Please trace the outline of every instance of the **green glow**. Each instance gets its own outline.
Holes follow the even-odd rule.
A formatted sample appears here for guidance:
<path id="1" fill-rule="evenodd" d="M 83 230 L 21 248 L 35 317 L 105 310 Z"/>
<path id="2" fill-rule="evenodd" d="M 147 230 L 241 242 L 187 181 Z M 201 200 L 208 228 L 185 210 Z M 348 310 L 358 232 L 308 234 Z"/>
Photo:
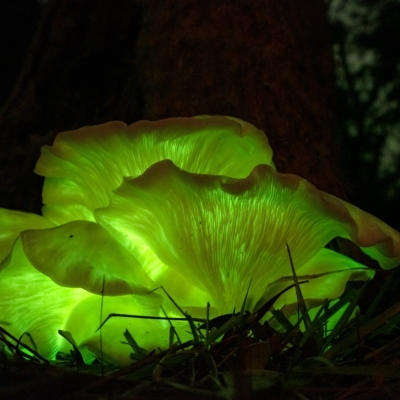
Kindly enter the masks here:
<path id="1" fill-rule="evenodd" d="M 191 172 L 224 175 L 240 178 L 246 177 L 257 164 L 272 164 L 272 151 L 264 134 L 252 125 L 240 120 L 221 117 L 203 117 L 198 119 L 192 118 L 173 118 L 155 122 L 141 121 L 129 126 L 121 122 L 110 122 L 99 126 L 82 128 L 75 131 L 60 133 L 51 147 L 46 146 L 42 147 L 42 153 L 34 172 L 46 177 L 43 192 L 43 215 L 58 224 L 78 219 L 93 220 L 93 213 L 95 209 L 108 206 L 110 193 L 122 183 L 124 177 L 137 177 L 154 163 L 161 160 L 170 159 L 179 167 Z"/>
<path id="2" fill-rule="evenodd" d="M 40 353 L 52 358 L 58 350 L 68 351 L 68 344 L 57 335 L 58 328 L 70 331 L 88 360 L 99 351 L 98 323 L 103 278 L 105 278 L 105 314 L 116 313 L 161 316 L 161 305 L 171 317 L 178 312 L 161 290 L 147 294 L 162 285 L 179 305 L 193 316 L 205 318 L 205 305 L 210 301 L 212 317 L 240 308 L 251 277 L 252 282 L 247 309 L 251 311 L 292 283 L 286 243 L 290 246 L 296 273 L 310 280 L 301 287 L 306 302 L 318 307 L 326 299 L 336 299 L 342 294 L 347 281 L 371 279 L 374 273 L 344 256 L 323 248 L 336 235 L 349 238 L 380 263 L 383 268 L 391 268 L 400 263 L 400 234 L 372 216 L 345 202 L 319 190 L 300 177 L 276 172 L 272 160 L 272 151 L 264 134 L 252 125 L 234 118 L 201 116 L 193 118 L 176 118 L 154 122 L 143 121 L 127 126 L 120 121 L 58 134 L 52 147 L 45 146 L 35 169 L 38 174 L 45 176 L 43 217 L 0 208 L 0 319 L 12 324 L 6 328 L 17 337 L 27 330 L 35 337 Z M 119 364 L 127 364 L 129 351 L 121 342 L 125 328 L 129 328 L 141 347 L 149 349 L 166 346 L 169 329 L 165 322 L 115 318 L 103 330 L 104 352 Z M 275 305 L 290 314 L 297 301 L 294 290 L 290 290 L 278 299 Z M 183 339 L 188 339 L 186 322 L 175 326 Z"/>
<path id="3" fill-rule="evenodd" d="M 268 285 L 283 276 L 291 276 L 291 271 L 285 243 L 290 244 L 294 265 L 308 274 L 363 267 L 347 258 L 322 248 L 336 236 L 346 236 L 347 215 L 334 215 L 328 205 L 321 201 L 321 196 L 317 190 L 301 178 L 277 173 L 273 168 L 263 165 L 256 167 L 249 177 L 241 180 L 212 175 L 195 175 L 179 169 L 168 159 L 155 164 L 139 177 L 125 182 L 115 191 L 109 207 L 97 210 L 95 216 L 99 223 L 108 226 L 114 226 L 115 230 L 128 230 L 144 241 L 149 248 L 153 249 L 159 259 L 194 288 L 199 288 L 208 295 L 203 303 L 208 301 L 222 314 L 229 313 L 233 308 L 240 309 L 251 277 L 253 278 L 248 305 L 250 311 L 262 297 Z M 331 294 L 319 293 L 323 298 L 336 298 L 342 294 L 346 282 L 350 279 L 369 279 L 372 272 L 362 271 L 356 276 L 350 272 L 326 276 L 320 279 Z M 178 297 L 174 292 L 182 286 L 161 278 L 157 283 L 163 285 L 173 297 Z M 181 303 L 181 307 L 191 307 L 199 304 Z M 312 290 L 318 292 L 316 284 Z"/>
<path id="4" fill-rule="evenodd" d="M 57 285 L 49 278 L 31 266 L 23 251 L 21 241 L 17 240 L 13 250 L 11 259 L 7 267 L 0 273 L 0 320 L 11 324 L 3 327 L 12 333 L 17 338 L 21 337 L 23 333 L 28 331 L 34 339 L 37 348 L 44 357 L 54 358 L 62 342 L 62 338 L 57 334 L 57 330 L 63 327 L 68 316 L 73 307 L 91 294 L 82 289 L 74 289 L 61 287 Z M 22 341 L 28 345 L 32 345 L 26 338 Z"/>
<path id="5" fill-rule="evenodd" d="M 49 221 L 42 217 L 34 214 L 12 210 L 8 210 L 0 208 L 0 271 L 2 266 L 1 260 L 4 260 L 11 250 L 15 241 L 18 237 L 21 231 L 28 229 L 45 229 L 53 226 L 53 224 Z"/>
<path id="6" fill-rule="evenodd" d="M 35 268 L 49 277 L 57 284 L 68 287 L 80 287 L 94 294 L 101 294 L 103 290 L 106 295 L 145 294 L 150 291 L 149 285 L 151 282 L 134 256 L 122 246 L 101 226 L 95 223 L 86 221 L 74 221 L 54 228 L 43 230 L 27 230 L 21 233 L 23 248 L 28 259 Z M 103 287 L 103 277 L 105 282 Z"/>

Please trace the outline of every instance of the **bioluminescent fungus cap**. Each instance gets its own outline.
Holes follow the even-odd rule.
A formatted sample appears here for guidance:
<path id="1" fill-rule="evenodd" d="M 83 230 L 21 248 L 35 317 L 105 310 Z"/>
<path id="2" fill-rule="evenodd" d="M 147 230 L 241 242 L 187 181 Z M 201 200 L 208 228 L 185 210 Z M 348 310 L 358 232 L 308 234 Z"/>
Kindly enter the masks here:
<path id="1" fill-rule="evenodd" d="M 250 124 L 235 118 L 202 116 L 190 118 L 174 118 L 157 121 L 140 121 L 130 125 L 117 121 L 61 133 L 56 138 L 53 145 L 44 147 L 35 169 L 36 173 L 45 177 L 43 192 L 43 215 L 58 224 L 78 219 L 93 220 L 93 211 L 98 208 L 108 206 L 110 193 L 122 183 L 124 177 L 137 177 L 153 164 L 161 160 L 170 159 L 179 167 L 189 172 L 229 176 L 239 178 L 246 177 L 257 164 L 272 164 L 272 152 L 265 134 Z"/>
<path id="2" fill-rule="evenodd" d="M 32 265 L 39 271 L 50 277 L 54 282 L 61 286 L 82 288 L 94 294 L 118 295 L 133 294 L 147 294 L 150 290 L 151 282 L 134 256 L 127 250 L 100 225 L 89 221 L 74 221 L 51 229 L 39 230 L 27 230 L 20 233 L 24 251 Z"/>
<path id="3" fill-rule="evenodd" d="M 81 301 L 92 294 L 82 289 L 76 289 L 61 287 L 53 282 L 50 278 L 33 267 L 29 262 L 23 250 L 21 240 L 17 239 L 6 266 L 0 273 L 0 320 L 5 329 L 17 338 L 22 338 L 22 342 L 37 350 L 43 356 L 53 360 L 59 350 L 63 339 L 57 333 L 58 329 L 62 329 L 72 309 Z"/>
<path id="4" fill-rule="evenodd" d="M 128 126 L 120 121 L 59 133 L 52 146 L 44 146 L 35 171 L 46 178 L 43 193 L 43 217 L 0 208 L 0 319 L 11 324 L 6 327 L 17 337 L 28 331 L 33 337 L 39 353 L 52 358 L 59 349 L 69 350 L 56 333 L 60 328 L 70 331 L 79 347 L 89 354 L 99 355 L 100 348 L 98 328 L 101 298 L 104 294 L 104 314 L 115 313 L 162 316 L 161 305 L 170 317 L 180 315 L 175 306 L 159 287 L 163 287 L 181 308 L 192 316 L 205 317 L 207 301 L 210 305 L 211 317 L 239 310 L 250 285 L 246 310 L 253 311 L 291 284 L 292 274 L 287 248 L 289 246 L 296 274 L 309 282 L 300 286 L 307 304 L 316 306 L 342 295 L 347 281 L 371 279 L 374 272 L 358 263 L 325 247 L 335 236 L 350 239 L 384 268 L 392 268 L 400 263 L 400 234 L 378 219 L 343 201 L 318 189 L 298 176 L 278 173 L 274 168 L 271 149 L 263 132 L 243 121 L 230 117 L 173 118 L 155 122 L 141 121 Z M 167 347 L 169 326 L 165 321 L 115 318 L 108 321 L 103 330 L 103 348 L 109 360 L 122 364 L 129 362 L 129 350 L 122 344 L 124 331 L 127 326 L 140 346 L 149 349 Z M 275 302 L 276 307 L 287 307 L 297 302 L 295 290 L 288 290 Z M 177 328 L 181 336 L 187 337 L 188 326 L 183 323 Z"/>
<path id="5" fill-rule="evenodd" d="M 11 251 L 15 241 L 19 236 L 21 231 L 28 229 L 44 229 L 54 226 L 51 222 L 41 216 L 35 214 L 1 208 L 0 209 L 0 270 L 6 266 L 6 262 L 2 262 Z"/>
<path id="6" fill-rule="evenodd" d="M 395 230 L 382 221 L 372 215 L 361 210 L 355 206 L 332 195 L 321 191 L 322 198 L 334 207 L 348 213 L 353 221 L 351 227 L 343 237 L 347 237 L 360 246 L 364 252 L 372 258 L 378 261 L 382 268 L 387 269 L 395 267 L 400 264 L 400 236 L 399 232 Z"/>
<path id="7" fill-rule="evenodd" d="M 271 284 L 283 276 L 292 276 L 286 244 L 289 245 L 296 270 L 304 268 L 307 274 L 340 270 L 345 272 L 330 275 L 327 279 L 337 282 L 321 290 L 325 298 L 335 298 L 341 295 L 348 278 L 369 279 L 372 272 L 344 256 L 322 250 L 332 239 L 339 236 L 349 238 L 361 247 L 375 248 L 368 253 L 379 253 L 378 260 L 384 268 L 400 262 L 400 254 L 381 254 L 380 250 L 386 247 L 384 243 L 400 242 L 400 234 L 393 230 L 387 235 L 389 227 L 353 206 L 349 212 L 347 203 L 328 197 L 299 176 L 278 173 L 269 165 L 258 165 L 247 178 L 238 179 L 221 176 L 189 173 L 176 167 L 170 160 L 164 160 L 153 165 L 139 177 L 125 181 L 114 193 L 109 207 L 96 210 L 95 217 L 100 223 L 121 237 L 120 241 L 141 240 L 151 249 L 164 264 L 185 280 L 187 285 L 200 289 L 206 293 L 207 300 L 223 314 L 239 308 L 252 278 L 248 307 L 250 311 L 265 294 Z M 359 222 L 368 218 L 370 234 L 359 235 Z M 176 288 L 173 280 L 165 283 L 160 275 L 162 285 L 173 294 Z M 371 243 L 370 236 L 379 237 L 379 242 Z M 189 307 L 195 304 L 180 304 Z M 356 268 L 357 272 L 347 270 Z"/>

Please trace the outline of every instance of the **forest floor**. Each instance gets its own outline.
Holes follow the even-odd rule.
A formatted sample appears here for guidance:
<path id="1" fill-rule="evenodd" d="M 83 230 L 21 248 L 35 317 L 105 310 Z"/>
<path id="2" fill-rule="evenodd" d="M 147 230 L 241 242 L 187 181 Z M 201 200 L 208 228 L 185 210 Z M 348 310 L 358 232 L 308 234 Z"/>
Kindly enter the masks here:
<path id="1" fill-rule="evenodd" d="M 301 321 L 309 318 L 304 314 L 300 316 L 299 323 L 291 326 L 279 311 L 274 311 L 275 318 L 288 328 L 285 333 L 275 330 L 267 323 L 260 322 L 262 312 L 252 313 L 239 313 L 208 321 L 206 336 L 195 334 L 191 342 L 174 344 L 165 352 L 142 352 L 135 342 L 127 339 L 132 348 L 132 364 L 124 367 L 117 367 L 97 361 L 86 366 L 77 348 L 69 354 L 60 354 L 56 361 L 49 361 L 32 352 L 28 354 L 20 343 L 13 343 L 6 330 L 0 327 L 0 341 L 3 345 L 3 350 L 0 354 L 0 398 L 33 400 L 46 398 L 63 399 L 138 399 L 142 400 L 159 399 L 224 399 L 228 400 L 253 399 L 347 400 L 360 399 L 400 399 L 400 302 L 395 302 L 387 306 L 379 306 L 381 295 L 374 300 L 364 314 L 351 317 L 366 286 L 346 291 L 344 297 L 308 322 L 306 329 L 301 328 Z M 321 334 L 321 330 L 330 314 L 343 305 L 351 304 L 332 331 Z M 202 327 L 195 327 L 195 331 L 202 332 Z"/>

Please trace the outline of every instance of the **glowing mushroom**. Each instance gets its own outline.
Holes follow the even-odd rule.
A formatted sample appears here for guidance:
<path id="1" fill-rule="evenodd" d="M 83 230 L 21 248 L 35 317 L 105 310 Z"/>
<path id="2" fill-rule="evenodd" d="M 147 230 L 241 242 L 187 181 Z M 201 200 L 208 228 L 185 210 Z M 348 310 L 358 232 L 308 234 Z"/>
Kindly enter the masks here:
<path id="1" fill-rule="evenodd" d="M 292 276 L 286 245 L 290 247 L 294 265 L 299 276 L 338 271 L 343 272 L 325 275 L 301 286 L 306 298 L 323 300 L 338 298 L 342 293 L 348 279 L 364 280 L 373 277 L 373 271 L 346 257 L 324 248 L 334 238 L 340 236 L 350 239 L 378 260 L 384 269 L 400 263 L 400 234 L 372 216 L 336 198 L 318 190 L 299 176 L 278 173 L 271 166 L 258 165 L 246 179 L 189 173 L 178 168 L 170 161 L 166 160 L 153 165 L 138 178 L 127 180 L 115 191 L 109 208 L 95 210 L 96 219 L 123 243 L 140 240 L 144 242 L 143 248 L 150 248 L 164 264 L 190 287 L 203 292 L 196 303 L 181 293 L 182 283 L 169 277 L 165 279 L 161 272 L 154 280 L 161 284 L 193 314 L 193 310 L 209 301 L 219 314 L 231 313 L 233 308 L 240 309 L 251 279 L 251 287 L 246 308 L 250 311 L 291 283 L 281 284 L 280 277 Z M 288 291 L 280 301 L 281 306 L 295 301 L 294 291 Z M 367 219 L 368 226 L 362 224 Z"/>
<path id="2" fill-rule="evenodd" d="M 15 211 L 0 209 L 0 319 L 6 323 L 11 333 L 18 337 L 25 332 L 30 332 L 39 351 L 47 357 L 54 357 L 62 342 L 57 329 L 70 329 L 83 347 L 90 348 L 94 353 L 99 334 L 94 334 L 99 321 L 90 293 L 99 294 L 104 291 L 107 297 L 104 304 L 105 310 L 125 312 L 140 310 L 145 314 L 156 315 L 160 313 L 161 297 L 157 294 L 138 297 L 150 290 L 151 278 L 165 268 L 151 250 L 124 248 L 99 225 L 94 223 L 93 210 L 107 206 L 112 190 L 118 187 L 125 177 L 138 176 L 154 162 L 168 158 L 189 171 L 244 177 L 259 163 L 272 164 L 272 153 L 265 135 L 252 125 L 235 118 L 202 116 L 191 118 L 176 118 L 154 122 L 141 121 L 129 126 L 119 121 L 58 134 L 52 147 L 45 147 L 34 171 L 46 177 L 43 192 L 43 217 Z M 165 323 L 136 321 L 136 337 L 144 347 L 152 347 L 164 344 L 159 332 L 167 328 Z M 116 331 L 120 332 L 121 341 L 123 328 L 131 324 L 113 320 L 104 328 L 114 343 Z M 116 351 L 110 339 L 103 347 L 110 356 L 121 360 L 129 354 L 124 345 L 124 356 L 118 346 Z M 196 290 L 191 295 L 196 298 Z M 154 331 L 149 333 L 144 327 Z M 22 230 L 21 238 L 16 241 Z"/>
<path id="3" fill-rule="evenodd" d="M 246 177 L 256 165 L 263 164 L 272 165 L 272 152 L 265 134 L 248 123 L 232 117 L 208 116 L 189 118 L 174 118 L 157 121 L 140 121 L 128 126 L 124 123 L 116 121 L 58 134 L 52 146 L 44 146 L 35 169 L 36 173 L 46 177 L 42 194 L 44 206 L 42 212 L 44 217 L 58 224 L 80 219 L 94 221 L 93 214 L 94 209 L 108 206 L 111 192 L 121 184 L 124 177 L 137 177 L 158 160 L 170 159 L 179 167 L 192 173 L 204 173 L 242 178 Z"/>
<path id="4" fill-rule="evenodd" d="M 44 147 L 35 171 L 46 178 L 43 191 L 43 217 L 23 216 L 12 219 L 15 212 L 0 210 L 6 218 L 2 230 L 6 248 L 0 261 L 0 318 L 11 323 L 10 331 L 18 335 L 28 330 L 37 340 L 38 350 L 52 358 L 58 349 L 65 349 L 56 333 L 59 328 L 69 330 L 80 347 L 88 353 L 99 354 L 99 334 L 95 332 L 100 320 L 100 294 L 104 293 L 104 311 L 159 316 L 161 304 L 171 317 L 177 314 L 175 307 L 160 291 L 148 293 L 162 284 L 180 306 L 192 315 L 204 317 L 206 303 L 211 302 L 213 317 L 241 307 L 247 289 L 252 278 L 246 309 L 253 310 L 287 285 L 281 278 L 292 275 L 286 245 L 290 247 L 297 275 L 328 273 L 301 286 L 305 298 L 317 304 L 340 296 L 348 279 L 370 279 L 374 272 L 346 257 L 323 247 L 337 236 L 349 238 L 385 268 L 395 267 L 400 261 L 400 234 L 372 216 L 345 202 L 317 189 L 299 176 L 276 173 L 272 161 L 272 152 L 263 133 L 250 124 L 228 117 L 173 118 L 157 122 L 141 121 L 129 126 L 116 122 L 59 134 L 52 147 Z M 121 343 L 123 330 L 128 326 L 141 347 L 150 349 L 167 345 L 168 325 L 163 321 L 111 319 L 103 330 L 103 349 L 112 362 L 123 363 L 129 362 L 129 350 Z M 288 291 L 275 303 L 279 307 L 297 302 L 294 291 Z M 18 304 L 18 317 L 13 317 L 14 304 Z M 180 326 L 180 334 L 185 335 L 185 329 Z"/>

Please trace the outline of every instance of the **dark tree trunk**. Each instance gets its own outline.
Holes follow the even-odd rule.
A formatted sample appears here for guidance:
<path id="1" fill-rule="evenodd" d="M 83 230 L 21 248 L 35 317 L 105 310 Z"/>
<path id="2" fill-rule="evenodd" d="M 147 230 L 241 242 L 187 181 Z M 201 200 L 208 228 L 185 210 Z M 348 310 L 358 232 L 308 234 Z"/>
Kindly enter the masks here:
<path id="1" fill-rule="evenodd" d="M 266 132 L 274 151 L 278 170 L 303 176 L 322 189 L 343 197 L 338 171 L 337 146 L 332 115 L 333 94 L 333 72 L 327 24 L 322 0 L 305 0 L 300 2 L 287 0 L 221 0 L 217 1 L 173 0 L 148 0 L 138 3 L 128 0 L 55 0 L 48 4 L 25 66 L 12 94 L 0 113 L 0 129 L 3 144 L 0 150 L 0 206 L 36 212 L 40 211 L 41 178 L 35 176 L 32 171 L 42 145 L 51 143 L 55 135 L 60 131 L 117 119 L 130 123 L 142 118 L 151 119 L 202 114 L 215 114 L 236 116 L 252 123 Z"/>
<path id="2" fill-rule="evenodd" d="M 296 173 L 308 179 L 319 187 L 338 195 L 343 194 L 337 179 L 337 140 L 334 136 L 334 126 L 332 118 L 333 69 L 328 30 L 323 2 L 318 0 L 295 2 L 289 0 L 277 1 L 207 1 L 200 7 L 198 2 L 190 0 L 147 1 L 148 8 L 144 12 L 142 29 L 139 34 L 137 61 L 139 78 L 144 97 L 144 117 L 150 119 L 164 118 L 173 115 L 185 116 L 200 114 L 213 114 L 232 115 L 251 122 L 266 131 L 275 153 L 275 161 L 280 171 Z"/>

